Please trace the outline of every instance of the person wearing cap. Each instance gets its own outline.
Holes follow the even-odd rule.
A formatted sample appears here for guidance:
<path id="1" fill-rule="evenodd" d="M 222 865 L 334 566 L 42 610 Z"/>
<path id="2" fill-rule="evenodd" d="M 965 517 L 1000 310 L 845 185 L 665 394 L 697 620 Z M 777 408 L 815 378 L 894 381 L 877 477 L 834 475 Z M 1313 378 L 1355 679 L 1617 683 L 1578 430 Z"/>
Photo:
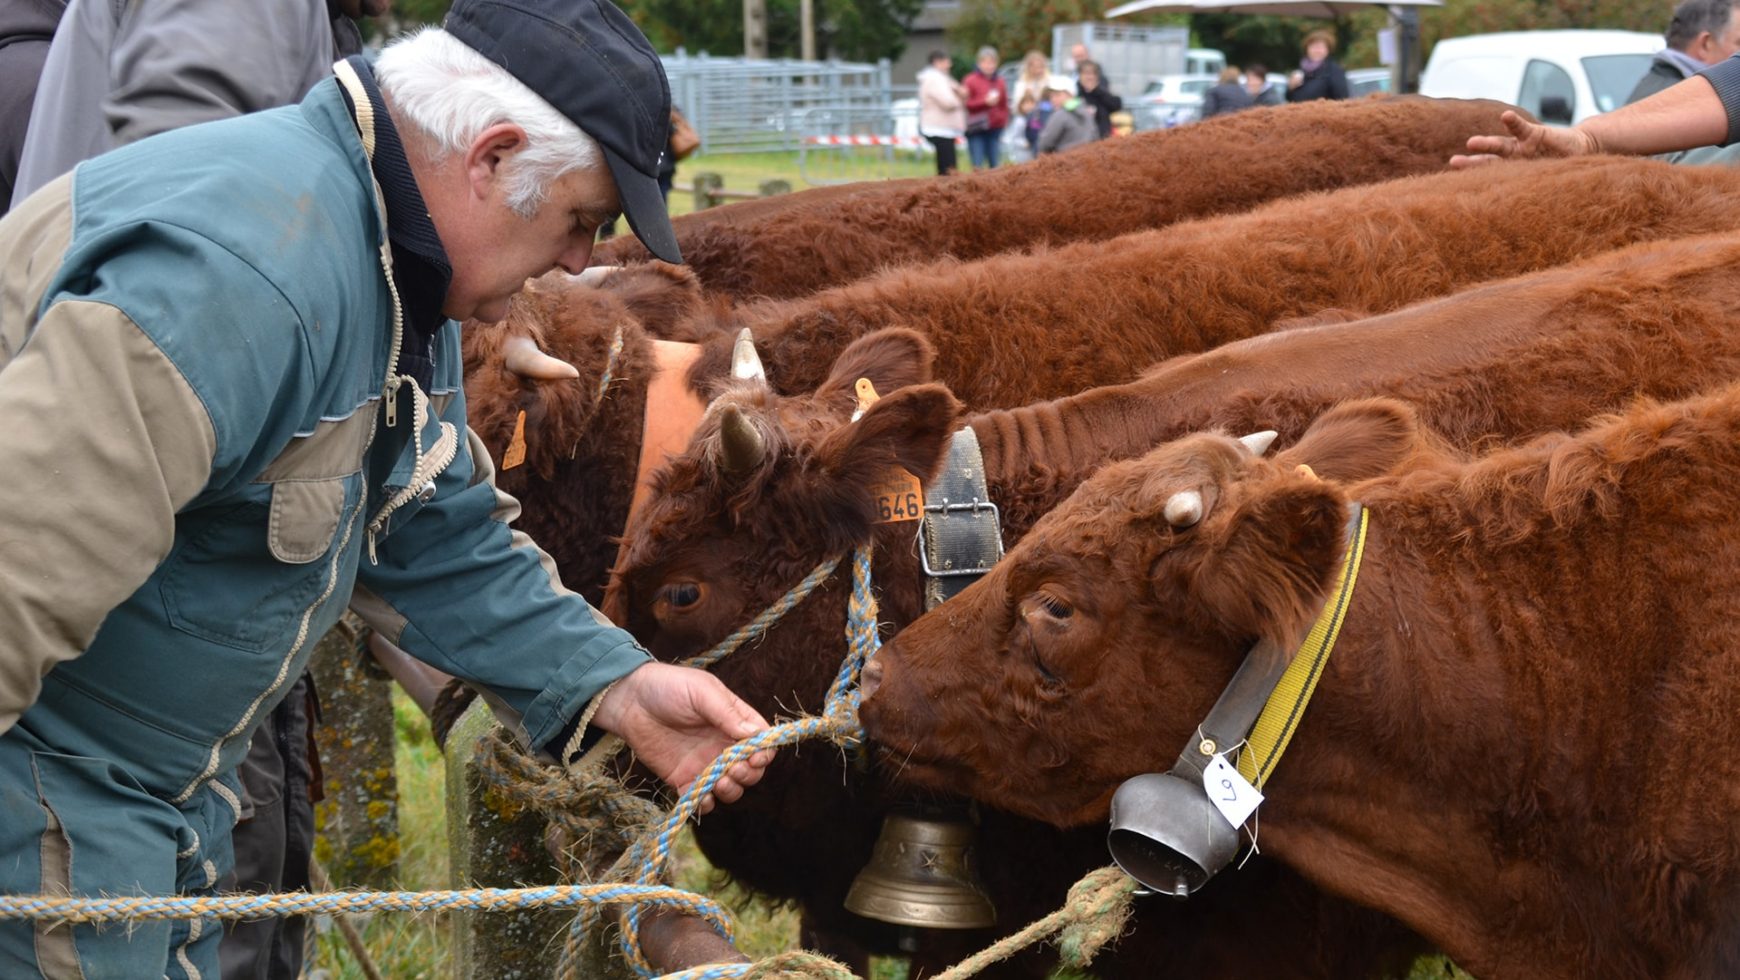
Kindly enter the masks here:
<path id="1" fill-rule="evenodd" d="M 1043 93 L 1052 108 L 1037 139 L 1036 149 L 1037 155 L 1050 155 L 1099 139 L 1094 120 L 1082 112 L 1082 101 L 1065 88 L 1048 86 Z"/>
<path id="2" fill-rule="evenodd" d="M 349 598 L 375 629 L 418 658 L 475 684 L 526 748 L 564 760 L 592 728 L 614 732 L 671 785 L 687 785 L 722 748 L 766 725 L 705 672 L 659 664 L 557 581 L 550 559 L 509 526 L 518 504 L 495 489 L 489 457 L 466 429 L 457 318 L 500 319 L 523 280 L 553 268 L 583 269 L 597 226 L 620 210 L 655 256 L 681 261 L 656 183 L 669 115 L 669 90 L 654 51 L 622 12 L 600 0 L 457 0 L 444 25 L 388 46 L 375 66 L 350 58 L 297 105 L 157 135 L 92 159 L 48 184 L 0 220 L 0 418 L 0 507 L 8 514 L 0 558 L 0 892 L 135 895 L 210 894 L 231 863 L 230 831 L 238 816 L 235 770 L 252 734 Z M 0 976 L 217 976 L 217 922 L 195 920 L 71 926 L 0 921 Z M 769 761 L 765 752 L 735 767 L 714 792 L 719 803 L 736 799 Z"/>

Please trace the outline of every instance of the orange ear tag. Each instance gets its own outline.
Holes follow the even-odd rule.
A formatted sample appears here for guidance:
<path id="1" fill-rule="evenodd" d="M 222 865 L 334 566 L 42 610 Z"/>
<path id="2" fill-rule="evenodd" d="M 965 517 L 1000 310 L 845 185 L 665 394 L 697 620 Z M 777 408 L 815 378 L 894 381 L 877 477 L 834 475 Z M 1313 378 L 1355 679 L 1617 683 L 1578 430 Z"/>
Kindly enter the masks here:
<path id="1" fill-rule="evenodd" d="M 520 410 L 517 417 L 514 431 L 509 444 L 503 455 L 501 469 L 505 471 L 516 467 L 524 463 L 526 452 L 526 445 L 524 432 L 526 415 L 525 410 Z"/>
<path id="2" fill-rule="evenodd" d="M 876 508 L 876 523 L 894 523 L 922 519 L 924 495 L 921 480 L 903 468 L 896 466 L 885 478 L 871 485 L 870 492 Z"/>
<path id="3" fill-rule="evenodd" d="M 858 402 L 850 421 L 857 422 L 864 414 L 880 397 L 869 378 L 861 377 L 855 382 L 855 391 Z"/>
<path id="4" fill-rule="evenodd" d="M 1319 481 L 1320 479 L 1308 464 L 1300 463 L 1295 468 L 1295 473 L 1300 476 L 1304 477 L 1313 481 Z"/>
<path id="5" fill-rule="evenodd" d="M 898 465 L 883 479 L 871 485 L 870 493 L 875 505 L 877 516 L 876 523 L 894 523 L 921 519 L 923 515 L 923 487 L 918 478 Z M 869 378 L 860 377 L 855 384 L 857 406 L 851 420 L 856 421 L 880 398 Z"/>

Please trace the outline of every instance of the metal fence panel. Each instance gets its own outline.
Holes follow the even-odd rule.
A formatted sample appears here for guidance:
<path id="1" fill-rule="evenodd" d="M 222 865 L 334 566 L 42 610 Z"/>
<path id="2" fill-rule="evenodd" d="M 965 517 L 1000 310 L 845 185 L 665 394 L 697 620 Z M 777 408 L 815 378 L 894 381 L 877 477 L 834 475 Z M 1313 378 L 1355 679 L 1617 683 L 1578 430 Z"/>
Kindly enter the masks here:
<path id="1" fill-rule="evenodd" d="M 715 58 L 704 54 L 692 57 L 681 50 L 663 59 L 675 104 L 700 134 L 704 153 L 788 152 L 802 148 L 805 124 L 810 120 L 831 113 L 854 120 L 878 117 L 892 127 L 890 66 L 886 60 L 874 64 L 780 59 Z"/>
<path id="2" fill-rule="evenodd" d="M 1054 25 L 1053 30 L 1053 65 L 1061 66 L 1068 51 L 1076 42 L 1086 45 L 1091 57 L 1101 65 L 1104 79 L 1127 103 L 1140 94 L 1155 77 L 1184 71 L 1188 46 L 1188 29 L 1177 26 L 1147 26 L 1088 22 Z"/>

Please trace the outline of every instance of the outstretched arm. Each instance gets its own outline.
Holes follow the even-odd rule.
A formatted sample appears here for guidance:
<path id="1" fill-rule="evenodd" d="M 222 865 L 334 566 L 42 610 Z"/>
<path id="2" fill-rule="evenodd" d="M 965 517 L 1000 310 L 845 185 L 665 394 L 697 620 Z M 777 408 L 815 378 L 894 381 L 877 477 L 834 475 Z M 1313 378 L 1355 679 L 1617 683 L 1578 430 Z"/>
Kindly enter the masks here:
<path id="1" fill-rule="evenodd" d="M 1507 159 L 1567 157 L 1595 153 L 1649 155 L 1724 143 L 1730 139 L 1730 115 L 1716 86 L 1703 75 L 1697 75 L 1632 105 L 1593 117 L 1570 129 L 1550 127 L 1527 121 L 1515 112 L 1505 112 L 1500 118 L 1509 134 L 1472 136 L 1467 143 L 1468 153 L 1454 156 L 1448 161 L 1452 168 L 1468 168 Z"/>

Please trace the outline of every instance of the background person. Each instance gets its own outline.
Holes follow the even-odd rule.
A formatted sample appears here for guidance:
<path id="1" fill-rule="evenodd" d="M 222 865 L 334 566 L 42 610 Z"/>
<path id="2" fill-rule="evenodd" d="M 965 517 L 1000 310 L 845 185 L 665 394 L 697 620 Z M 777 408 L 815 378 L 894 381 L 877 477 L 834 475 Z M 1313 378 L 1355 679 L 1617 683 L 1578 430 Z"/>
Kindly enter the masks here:
<path id="1" fill-rule="evenodd" d="M 516 505 L 494 489 L 489 459 L 466 431 L 457 318 L 499 319 L 526 278 L 559 266 L 575 273 L 587 264 L 596 227 L 620 208 L 656 256 L 681 261 L 656 185 L 670 96 L 657 56 L 622 12 L 597 0 L 527 0 L 515 5 L 458 0 L 441 30 L 389 46 L 376 69 L 354 57 L 296 106 L 161 134 L 87 161 L 0 219 L 0 415 L 32 422 L 0 431 L 0 498 L 11 544 L 0 559 L 0 788 L 12 802 L 0 824 L 0 891 L 210 895 L 231 864 L 230 831 L 240 812 L 235 772 L 255 727 L 277 704 L 351 594 L 370 625 L 416 657 L 490 690 L 499 715 L 526 747 L 565 755 L 586 704 L 668 783 L 687 784 L 723 746 L 762 727 L 758 716 L 708 674 L 654 663 L 546 571 L 549 559 L 506 525 Z M 0 922 L 0 975 L 217 976 L 219 931 L 211 921 L 47 928 Z M 727 803 L 759 777 L 762 754 L 715 791 Z"/>
<path id="2" fill-rule="evenodd" d="M 1250 107 L 1255 103 L 1252 94 L 1244 85 L 1239 67 L 1229 65 L 1220 72 L 1218 83 L 1204 93 L 1199 117 L 1205 119 L 1217 115 L 1226 114 Z"/>
<path id="3" fill-rule="evenodd" d="M 1253 62 L 1244 67 L 1244 80 L 1247 91 L 1251 96 L 1254 105 L 1259 107 L 1282 105 L 1285 100 L 1281 90 L 1278 86 L 1269 82 L 1266 67 L 1260 63 Z"/>
<path id="4" fill-rule="evenodd" d="M 1090 60 L 1080 63 L 1077 85 L 1077 93 L 1091 116 L 1098 138 L 1106 138 L 1111 132 L 1111 114 L 1124 108 L 1122 99 L 1111 92 L 1104 80 L 1100 65 Z"/>
<path id="5" fill-rule="evenodd" d="M 1036 152 L 1040 155 L 1055 153 L 1099 139 L 1092 119 L 1083 111 L 1082 100 L 1064 88 L 1049 88 L 1046 93 L 1051 109 L 1038 138 Z"/>
<path id="6" fill-rule="evenodd" d="M 1077 42 L 1072 45 L 1065 63 L 1061 67 L 1062 71 L 1072 80 L 1079 79 L 1080 66 L 1090 60 L 1089 50 L 1085 43 Z"/>
<path id="7" fill-rule="evenodd" d="M 965 133 L 967 122 L 966 89 L 950 75 L 952 60 L 946 51 L 934 50 L 929 55 L 927 67 L 919 72 L 920 132 L 934 147 L 938 176 L 957 173 L 956 141 Z"/>
<path id="8" fill-rule="evenodd" d="M 105 0 L 70 0 L 43 68 L 11 198 L 13 205 L 86 159 L 146 137 L 187 125 L 295 103 L 330 71 L 334 60 L 361 50 L 361 40 L 352 17 L 384 14 L 387 0 L 294 0 L 239 6 L 225 0 L 138 0 L 126 4 Z"/>
<path id="9" fill-rule="evenodd" d="M 1053 84 L 1052 80 L 1055 76 L 1050 73 L 1046 56 L 1037 50 L 1029 50 L 1023 58 L 1022 69 L 1016 79 L 1010 95 L 1011 104 L 1019 106 L 1024 99 L 1030 96 L 1037 102 L 1043 99 L 1045 89 Z"/>
<path id="10" fill-rule="evenodd" d="M 1023 130 L 1023 135 L 1028 147 L 1029 158 L 1036 157 L 1038 153 L 1038 139 L 1051 109 L 1051 101 L 1038 99 L 1033 94 L 1024 94 L 1017 107 Z"/>
<path id="11" fill-rule="evenodd" d="M 0 217 L 8 210 L 35 94 L 56 26 L 65 6 L 64 0 L 0 0 Z"/>
<path id="12" fill-rule="evenodd" d="M 1307 34 L 1303 41 L 1304 56 L 1299 65 L 1289 78 L 1289 89 L 1285 96 L 1290 103 L 1322 99 L 1343 100 L 1349 98 L 1349 88 L 1344 69 L 1332 58 L 1335 48 L 1335 36 L 1327 30 L 1318 30 Z"/>
<path id="13" fill-rule="evenodd" d="M 1684 0 L 1675 9 L 1664 37 L 1667 47 L 1653 56 L 1649 71 L 1641 78 L 1628 97 L 1627 104 L 1637 102 L 1698 73 L 1711 65 L 1731 57 L 1740 49 L 1740 6 L 1732 0 Z"/>
<path id="14" fill-rule="evenodd" d="M 1003 132 L 1009 121 L 1009 101 L 1006 83 L 996 72 L 1001 60 L 995 47 L 985 46 L 977 51 L 975 68 L 961 81 L 965 92 L 966 125 L 965 129 L 971 164 L 974 170 L 995 168 L 998 164 L 999 148 Z"/>

